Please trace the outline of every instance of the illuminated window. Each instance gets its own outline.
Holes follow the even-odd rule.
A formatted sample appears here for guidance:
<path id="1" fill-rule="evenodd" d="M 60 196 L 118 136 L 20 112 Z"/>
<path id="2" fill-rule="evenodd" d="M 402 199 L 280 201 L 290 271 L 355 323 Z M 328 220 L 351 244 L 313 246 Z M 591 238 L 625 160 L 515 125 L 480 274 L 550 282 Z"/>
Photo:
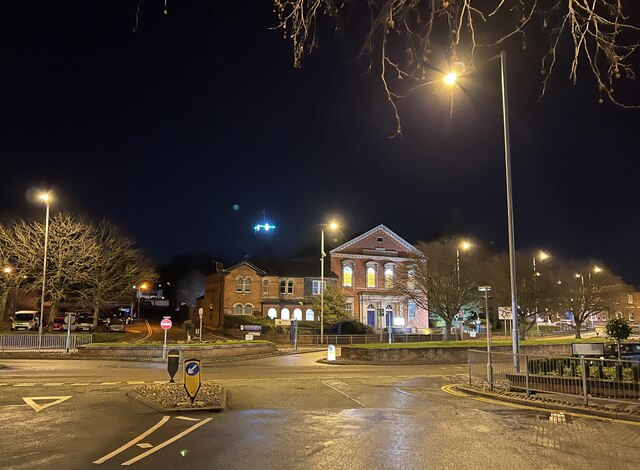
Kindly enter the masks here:
<path id="1" fill-rule="evenodd" d="M 252 315 L 252 305 L 250 304 L 246 304 L 244 310 L 244 314 L 247 315 Z"/>
<path id="2" fill-rule="evenodd" d="M 296 308 L 293 312 L 293 319 L 301 321 L 302 319 L 302 311 L 300 308 Z"/>
<path id="3" fill-rule="evenodd" d="M 280 318 L 284 320 L 289 320 L 290 318 L 290 312 L 288 308 L 284 308 L 281 310 L 281 314 Z"/>
<path id="4" fill-rule="evenodd" d="M 268 313 L 268 317 L 272 319 L 278 318 L 277 317 L 277 310 L 274 308 L 269 308 Z"/>
<path id="5" fill-rule="evenodd" d="M 237 279 L 236 277 L 236 292 L 242 292 L 243 290 L 244 282 L 243 284 L 243 279 L 242 277 L 238 277 Z"/>
<path id="6" fill-rule="evenodd" d="M 385 287 L 386 289 L 390 289 L 394 287 L 394 272 L 393 268 L 389 267 L 385 269 L 384 273 Z"/>
<path id="7" fill-rule="evenodd" d="M 263 287 L 263 294 L 268 294 L 269 292 L 269 281 L 268 279 L 264 279 L 262 283 Z"/>
<path id="8" fill-rule="evenodd" d="M 293 294 L 294 292 L 294 282 L 291 280 L 289 280 L 287 284 L 287 293 L 289 294 Z"/>
<path id="9" fill-rule="evenodd" d="M 241 304 L 236 304 L 234 310 L 235 315 L 242 315 L 243 311 L 243 308 Z"/>
<path id="10" fill-rule="evenodd" d="M 375 288 L 376 286 L 376 272 L 375 268 L 371 267 L 367 267 L 367 287 L 370 288 Z"/>
<path id="11" fill-rule="evenodd" d="M 633 294 L 628 294 L 628 304 L 633 304 Z"/>
<path id="12" fill-rule="evenodd" d="M 352 287 L 353 285 L 353 269 L 349 266 L 344 266 L 343 269 L 343 286 L 348 287 Z"/>
<path id="13" fill-rule="evenodd" d="M 306 319 L 306 321 L 314 321 L 314 311 L 311 309 L 307 309 L 305 313 Z"/>
<path id="14" fill-rule="evenodd" d="M 246 293 L 250 293 L 251 291 L 252 280 L 250 277 L 246 277 L 244 280 L 244 292 Z"/>

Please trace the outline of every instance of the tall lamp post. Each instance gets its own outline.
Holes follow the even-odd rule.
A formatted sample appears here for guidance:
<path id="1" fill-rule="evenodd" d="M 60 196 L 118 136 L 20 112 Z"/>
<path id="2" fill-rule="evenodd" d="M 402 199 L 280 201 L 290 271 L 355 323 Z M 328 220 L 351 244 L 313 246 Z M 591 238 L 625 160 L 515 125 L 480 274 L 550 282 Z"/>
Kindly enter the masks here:
<path id="1" fill-rule="evenodd" d="M 148 287 L 146 283 L 143 283 L 137 286 L 137 317 L 140 318 L 141 295 L 141 290 L 145 290 Z M 133 322 L 133 317 L 132 320 Z"/>
<path id="2" fill-rule="evenodd" d="M 488 298 L 488 294 L 491 290 L 491 286 L 480 286 L 477 291 L 484 292 L 485 306 L 485 310 L 487 329 L 487 381 L 491 389 L 493 388 L 492 371 L 491 344 L 491 325 L 489 315 Z"/>
<path id="3" fill-rule="evenodd" d="M 506 52 L 503 49 L 499 55 L 492 58 L 491 60 L 500 58 L 501 68 L 501 90 L 502 104 L 505 171 L 509 247 L 511 305 L 512 309 L 512 340 L 513 362 L 515 371 L 519 372 L 519 362 L 517 354 L 519 353 L 517 288 L 516 279 L 515 246 L 513 207 L 511 172 L 510 135 L 508 109 Z M 444 78 L 445 85 L 454 86 L 458 78 L 456 72 L 450 72 Z"/>
<path id="4" fill-rule="evenodd" d="M 536 329 L 539 333 L 538 314 L 538 303 L 537 288 L 537 284 L 536 279 L 541 274 L 537 271 L 536 264 L 536 260 L 538 257 L 541 262 L 549 258 L 549 255 L 543 251 L 541 251 L 537 255 L 532 256 L 533 268 L 533 283 L 534 289 L 535 315 L 535 319 Z"/>
<path id="5" fill-rule="evenodd" d="M 332 232 L 338 229 L 338 224 L 334 221 L 322 226 L 321 231 L 321 256 L 320 260 L 321 268 L 320 296 L 320 343 L 323 344 L 324 342 L 324 293 L 325 289 L 324 274 L 325 259 L 326 255 L 324 245 L 325 232 L 325 228 L 329 228 Z"/>
<path id="6" fill-rule="evenodd" d="M 45 294 L 46 274 L 47 260 L 48 238 L 50 207 L 50 203 L 51 197 L 49 193 L 41 193 L 38 197 L 39 200 L 45 203 L 46 207 L 45 227 L 44 242 L 43 274 L 41 297 L 40 311 L 38 335 L 38 349 L 40 352 L 42 341 L 44 306 Z"/>
<path id="7" fill-rule="evenodd" d="M 473 245 L 468 241 L 464 240 L 456 249 L 456 265 L 457 287 L 458 291 L 460 291 L 460 250 L 466 251 L 470 249 Z M 460 319 L 460 339 L 464 341 L 464 334 L 463 330 L 464 324 L 464 314 L 461 309 L 459 313 Z"/>

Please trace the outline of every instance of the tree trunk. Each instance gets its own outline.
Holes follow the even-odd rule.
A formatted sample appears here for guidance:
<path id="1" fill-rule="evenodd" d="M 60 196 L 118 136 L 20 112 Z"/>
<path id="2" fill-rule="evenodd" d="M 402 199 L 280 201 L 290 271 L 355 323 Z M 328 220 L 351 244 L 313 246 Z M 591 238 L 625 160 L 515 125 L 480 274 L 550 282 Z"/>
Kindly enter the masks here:
<path id="1" fill-rule="evenodd" d="M 443 332 L 444 336 L 444 341 L 449 341 L 451 338 L 451 334 L 452 320 L 450 319 L 446 319 L 445 322 L 445 327 Z"/>
<path id="2" fill-rule="evenodd" d="M 5 289 L 0 296 L 0 320 L 1 322 L 4 318 L 6 308 L 8 296 L 8 291 L 9 290 Z"/>
<path id="3" fill-rule="evenodd" d="M 575 323 L 575 337 L 576 339 L 580 339 L 581 337 L 581 329 L 582 321 L 576 318 Z"/>
<path id="4" fill-rule="evenodd" d="M 99 303 L 95 303 L 97 304 L 94 304 L 93 326 L 93 330 L 95 331 L 97 327 L 98 323 L 99 317 L 100 308 Z"/>
<path id="5" fill-rule="evenodd" d="M 47 331 L 51 331 L 51 328 L 53 324 L 53 320 L 55 316 L 57 309 L 57 303 L 59 302 L 54 302 L 52 301 L 47 323 Z M 44 329 L 44 324 L 43 327 Z"/>
<path id="6" fill-rule="evenodd" d="M 522 340 L 522 341 L 526 339 L 527 323 L 527 318 L 527 316 L 519 317 L 518 331 L 519 335 L 519 339 Z"/>

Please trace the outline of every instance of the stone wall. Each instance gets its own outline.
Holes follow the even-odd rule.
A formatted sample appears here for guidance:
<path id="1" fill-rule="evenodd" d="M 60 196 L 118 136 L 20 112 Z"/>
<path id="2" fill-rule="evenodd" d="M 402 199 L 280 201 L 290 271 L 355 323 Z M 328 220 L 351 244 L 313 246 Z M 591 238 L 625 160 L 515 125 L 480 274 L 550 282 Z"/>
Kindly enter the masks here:
<path id="1" fill-rule="evenodd" d="M 201 359 L 219 357 L 231 357 L 272 353 L 276 351 L 276 345 L 272 343 L 256 343 L 254 344 L 237 344 L 214 346 L 185 347 L 180 345 L 168 345 L 167 350 L 176 349 L 179 351 L 181 361 L 187 358 L 196 358 Z M 113 346 L 100 346 L 99 344 L 78 347 L 78 356 L 83 357 L 106 357 L 139 358 L 162 358 L 162 346 L 144 347 L 131 346 L 127 347 Z"/>

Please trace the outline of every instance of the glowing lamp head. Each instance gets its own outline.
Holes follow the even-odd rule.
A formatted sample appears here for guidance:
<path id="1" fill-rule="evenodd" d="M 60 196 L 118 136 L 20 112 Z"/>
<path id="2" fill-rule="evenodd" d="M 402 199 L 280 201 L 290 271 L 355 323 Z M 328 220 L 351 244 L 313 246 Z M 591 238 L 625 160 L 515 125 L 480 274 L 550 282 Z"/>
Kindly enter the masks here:
<path id="1" fill-rule="evenodd" d="M 449 72 L 444 76 L 443 80 L 446 85 L 451 87 L 452 86 L 457 82 L 458 76 L 455 72 Z"/>
<path id="2" fill-rule="evenodd" d="M 595 273 L 600 273 L 602 270 L 603 269 L 598 266 L 594 266 L 593 271 Z"/>
<path id="3" fill-rule="evenodd" d="M 465 240 L 465 242 L 464 240 L 460 246 L 461 249 L 465 251 L 471 248 L 473 245 L 469 242 Z"/>
<path id="4" fill-rule="evenodd" d="M 540 260 L 544 260 L 550 257 L 550 255 L 542 251 L 540 251 L 538 255 L 538 257 Z"/>
<path id="5" fill-rule="evenodd" d="M 9 274 L 14 270 L 9 266 L 3 268 L 3 272 L 6 274 Z"/>
<path id="6" fill-rule="evenodd" d="M 47 203 L 50 201 L 51 197 L 49 194 L 50 193 L 41 193 L 38 197 L 38 199 L 46 203 Z"/>
<path id="7" fill-rule="evenodd" d="M 139 287 L 141 290 L 144 290 L 148 288 L 148 284 L 146 283 L 141 284 Z"/>
<path id="8" fill-rule="evenodd" d="M 328 225 L 329 229 L 333 231 L 334 231 L 338 229 L 338 225 L 337 222 L 333 221 L 331 221 Z"/>
<path id="9" fill-rule="evenodd" d="M 575 278 L 579 278 L 583 276 L 582 275 L 577 273 L 575 274 Z"/>

